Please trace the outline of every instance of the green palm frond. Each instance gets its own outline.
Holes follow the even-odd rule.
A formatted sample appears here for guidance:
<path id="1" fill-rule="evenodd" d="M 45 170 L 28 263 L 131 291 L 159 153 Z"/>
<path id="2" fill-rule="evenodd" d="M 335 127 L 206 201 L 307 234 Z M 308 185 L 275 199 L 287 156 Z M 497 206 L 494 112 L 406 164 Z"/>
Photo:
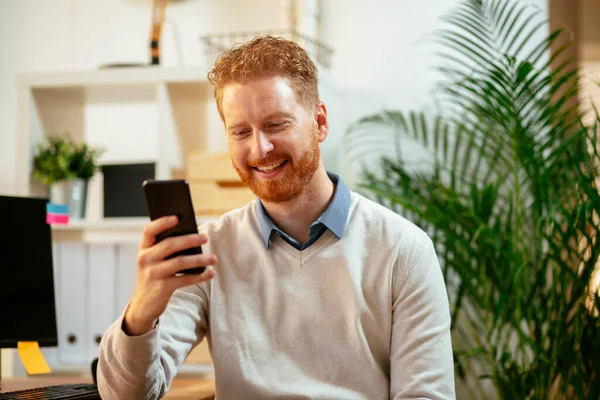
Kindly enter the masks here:
<path id="1" fill-rule="evenodd" d="M 592 276 L 600 261 L 600 192 L 600 158 L 597 134 L 600 123 L 599 111 L 594 108 L 595 120 L 591 126 L 584 125 L 577 109 L 578 72 L 570 59 L 552 68 L 568 45 L 555 48 L 562 31 L 552 32 L 537 40 L 547 27 L 538 10 L 515 0 L 466 0 L 444 19 L 447 28 L 435 33 L 444 50 L 440 54 L 445 78 L 440 84 L 441 111 L 433 115 L 416 111 L 404 112 L 389 110 L 362 118 L 349 128 L 345 139 L 350 159 L 366 166 L 359 185 L 390 208 L 407 216 L 429 232 L 436 245 L 450 294 L 457 374 L 467 380 L 469 372 L 493 381 L 500 399 L 544 399 L 559 395 L 566 398 L 600 398 L 600 297 L 591 291 Z M 421 146 L 424 155 L 416 162 L 407 156 L 406 143 Z"/>

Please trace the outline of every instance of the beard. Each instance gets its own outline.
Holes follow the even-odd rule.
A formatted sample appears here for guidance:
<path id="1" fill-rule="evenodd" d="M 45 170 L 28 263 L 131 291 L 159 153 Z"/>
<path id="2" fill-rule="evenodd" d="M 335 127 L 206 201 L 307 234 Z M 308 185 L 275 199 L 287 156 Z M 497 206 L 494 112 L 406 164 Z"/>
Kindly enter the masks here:
<path id="1" fill-rule="evenodd" d="M 250 160 L 248 162 L 246 168 L 240 168 L 232 158 L 233 165 L 244 185 L 250 189 L 258 198 L 265 202 L 280 203 L 292 200 L 302 194 L 305 189 L 312 179 L 320 164 L 320 148 L 316 129 L 314 129 L 311 134 L 310 142 L 308 147 L 300 156 L 297 160 L 292 160 L 289 154 L 281 152 L 274 152 L 263 158 Z M 272 164 L 283 160 L 287 161 L 283 168 L 285 169 L 280 175 L 273 179 L 262 179 L 255 174 L 253 167 Z"/>

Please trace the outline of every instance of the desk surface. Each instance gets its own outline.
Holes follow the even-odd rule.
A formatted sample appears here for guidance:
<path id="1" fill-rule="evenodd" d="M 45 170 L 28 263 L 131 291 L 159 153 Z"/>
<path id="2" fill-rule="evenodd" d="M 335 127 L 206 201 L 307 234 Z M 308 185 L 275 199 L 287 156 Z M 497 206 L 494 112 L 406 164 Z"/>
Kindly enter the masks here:
<path id="1" fill-rule="evenodd" d="M 215 384 L 214 380 L 200 377 L 186 376 L 179 376 L 174 379 L 170 390 L 164 399 L 173 400 L 201 400 L 214 398 L 215 388 Z M 54 375 L 50 374 L 21 378 L 2 378 L 0 393 L 22 390 L 35 387 L 48 386 L 72 383 L 92 383 L 91 379 L 80 377 Z"/>

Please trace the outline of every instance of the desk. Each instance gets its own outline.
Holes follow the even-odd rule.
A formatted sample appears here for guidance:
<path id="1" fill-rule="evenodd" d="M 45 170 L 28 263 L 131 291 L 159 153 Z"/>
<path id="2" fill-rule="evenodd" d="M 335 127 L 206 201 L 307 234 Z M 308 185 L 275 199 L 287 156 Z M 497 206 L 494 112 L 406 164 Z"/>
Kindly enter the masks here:
<path id="1" fill-rule="evenodd" d="M 173 380 L 170 391 L 163 399 L 172 400 L 205 400 L 214 398 L 215 388 L 215 384 L 214 380 L 201 377 L 187 376 L 178 376 Z M 2 380 L 0 393 L 26 389 L 35 387 L 56 385 L 74 383 L 93 383 L 92 379 L 83 377 L 73 376 L 55 375 L 51 374 L 21 378 L 3 378 Z"/>

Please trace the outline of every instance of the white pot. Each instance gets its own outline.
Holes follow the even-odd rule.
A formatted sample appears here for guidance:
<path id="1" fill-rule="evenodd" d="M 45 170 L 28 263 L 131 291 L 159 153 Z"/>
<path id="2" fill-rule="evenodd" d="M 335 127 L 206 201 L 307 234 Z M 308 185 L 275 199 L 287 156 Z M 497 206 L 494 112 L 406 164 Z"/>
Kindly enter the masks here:
<path id="1" fill-rule="evenodd" d="M 50 202 L 56 204 L 64 204 L 68 205 L 69 218 L 76 220 L 85 218 L 85 214 L 86 206 L 88 181 L 83 179 L 78 178 L 73 180 L 57 182 L 50 187 Z"/>

